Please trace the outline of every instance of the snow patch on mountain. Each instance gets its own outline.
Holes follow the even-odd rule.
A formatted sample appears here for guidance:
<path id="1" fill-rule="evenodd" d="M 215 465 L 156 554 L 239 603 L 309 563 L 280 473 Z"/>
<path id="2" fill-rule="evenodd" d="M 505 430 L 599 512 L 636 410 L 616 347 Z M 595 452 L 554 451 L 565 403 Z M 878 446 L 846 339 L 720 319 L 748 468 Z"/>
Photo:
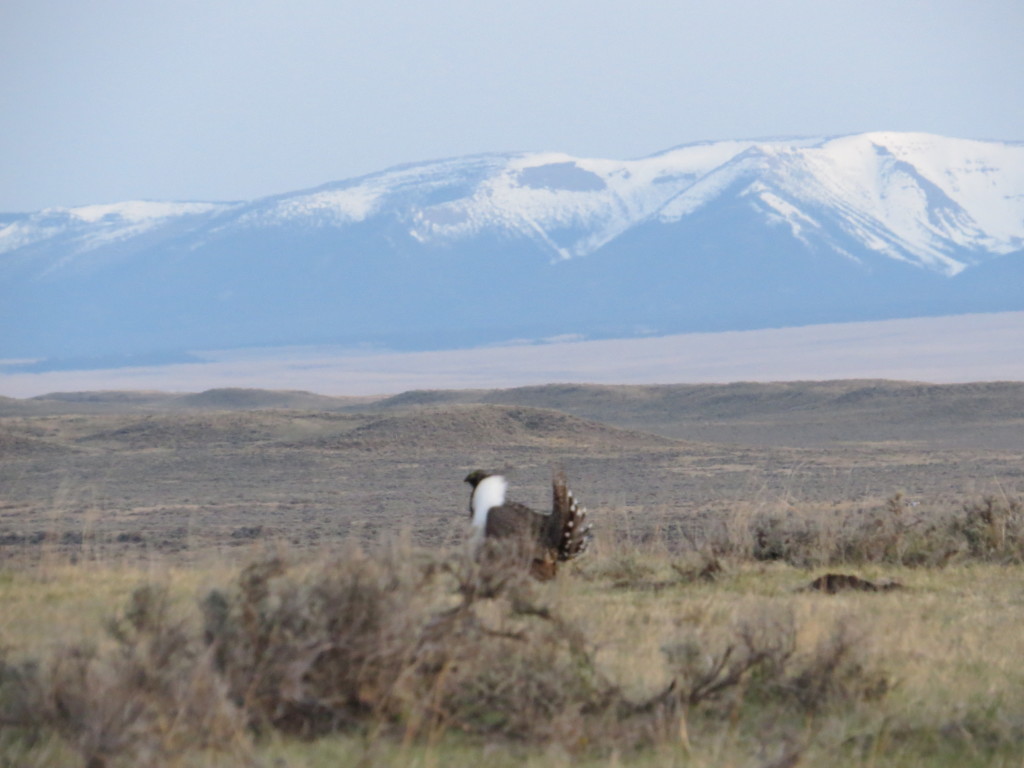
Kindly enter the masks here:
<path id="1" fill-rule="evenodd" d="M 1024 214 L 1021 209 L 1024 198 L 1024 143 L 1005 143 L 941 137 L 922 133 L 876 133 L 864 135 L 886 148 L 898 159 L 909 164 L 960 206 L 970 210 L 980 229 L 991 236 L 993 245 L 1005 252 L 1020 249 L 1024 236 Z"/>
<path id="2" fill-rule="evenodd" d="M 127 201 L 118 203 L 89 205 L 66 209 L 56 208 L 47 209 L 12 222 L 0 229 L 0 253 L 10 252 L 26 246 L 61 236 L 76 237 L 76 242 L 72 248 L 75 252 L 88 251 L 116 241 L 129 239 L 167 223 L 188 217 L 205 215 L 231 210 L 239 205 L 230 203 L 191 202 Z"/>
<path id="3" fill-rule="evenodd" d="M 494 226 L 510 234 L 521 234 L 547 242 L 559 259 L 590 254 L 639 222 L 649 218 L 668 201 L 716 167 L 752 146 L 753 142 L 727 141 L 681 147 L 642 159 L 627 161 L 575 157 L 562 153 L 533 153 L 513 157 L 500 172 L 480 183 L 471 194 L 463 198 L 420 208 L 414 214 L 411 235 L 422 242 L 468 238 Z"/>
<path id="4" fill-rule="evenodd" d="M 324 190 L 300 196 L 292 196 L 281 199 L 272 205 L 244 214 L 237 223 L 243 225 L 258 223 L 276 223 L 300 221 L 315 223 L 326 223 L 343 224 L 363 221 L 378 210 L 383 195 L 383 191 L 370 185 Z"/>
<path id="5" fill-rule="evenodd" d="M 129 201 L 118 203 L 89 205 L 68 209 L 67 213 L 69 218 L 91 223 L 144 223 L 167 218 L 211 212 L 225 207 L 224 203 L 192 202 Z"/>
<path id="6" fill-rule="evenodd" d="M 970 264 L 988 256 L 1013 252 L 1024 246 L 1024 145 L 951 139 L 924 134 L 870 133 L 824 140 L 798 147 L 757 143 L 709 173 L 663 206 L 658 215 L 662 222 L 678 221 L 717 200 L 730 190 L 739 198 L 758 199 L 771 211 L 770 221 L 787 224 L 794 236 L 804 241 L 809 228 L 827 240 L 826 212 L 841 232 L 874 251 L 949 275 L 957 274 Z M 833 250 L 844 252 L 838 241 L 832 238 Z M 965 251 L 976 254 L 965 259 Z"/>
<path id="7" fill-rule="evenodd" d="M 355 179 L 329 183 L 311 190 L 304 190 L 255 201 L 237 220 L 225 224 L 222 229 L 281 226 L 286 225 L 333 226 L 340 227 L 365 221 L 391 208 L 403 210 L 422 198 L 430 198 L 447 190 L 456 197 L 464 196 L 477 178 L 489 176 L 504 168 L 508 159 L 507 155 L 491 154 L 405 165 Z"/>
<path id="8" fill-rule="evenodd" d="M 788 226 L 792 235 L 806 245 L 810 245 L 806 232 L 809 229 L 820 229 L 820 224 L 815 220 L 790 203 L 760 184 L 754 184 L 749 188 L 749 192 L 754 194 L 774 212 L 775 216 L 769 215 L 769 220 L 773 223 L 784 223 Z"/>

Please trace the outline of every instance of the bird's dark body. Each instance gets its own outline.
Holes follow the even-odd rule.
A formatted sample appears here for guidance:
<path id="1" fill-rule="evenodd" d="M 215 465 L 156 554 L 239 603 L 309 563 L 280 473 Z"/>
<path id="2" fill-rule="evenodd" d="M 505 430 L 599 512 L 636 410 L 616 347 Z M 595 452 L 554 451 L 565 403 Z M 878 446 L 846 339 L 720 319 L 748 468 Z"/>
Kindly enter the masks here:
<path id="1" fill-rule="evenodd" d="M 552 508 L 550 512 L 540 512 L 517 502 L 506 502 L 490 507 L 486 512 L 486 520 L 483 526 L 484 542 L 502 542 L 507 548 L 514 546 L 531 560 L 531 572 L 540 579 L 551 579 L 557 571 L 557 563 L 570 560 L 584 553 L 592 537 L 591 526 L 585 523 L 586 513 L 579 507 L 562 474 L 558 472 L 552 482 Z M 474 496 L 480 483 L 495 475 L 478 469 L 465 478 L 473 489 L 470 500 L 470 515 L 474 513 Z"/>

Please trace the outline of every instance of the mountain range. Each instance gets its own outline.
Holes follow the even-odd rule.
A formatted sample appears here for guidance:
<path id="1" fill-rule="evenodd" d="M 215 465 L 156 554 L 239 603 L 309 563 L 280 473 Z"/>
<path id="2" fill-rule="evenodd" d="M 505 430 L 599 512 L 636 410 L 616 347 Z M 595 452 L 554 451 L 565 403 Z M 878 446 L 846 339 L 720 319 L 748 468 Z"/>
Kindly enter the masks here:
<path id="1" fill-rule="evenodd" d="M 331 343 L 347 347 L 419 350 L 568 338 L 605 338 L 1024 309 L 1024 143 L 949 138 L 921 133 L 874 132 L 840 137 L 709 142 L 682 146 L 632 161 L 580 158 L 558 153 L 495 153 L 407 165 L 310 189 L 242 202 L 125 202 L 0 215 L 0 353 L 6 371 L 188 360 L 193 350 Z"/>

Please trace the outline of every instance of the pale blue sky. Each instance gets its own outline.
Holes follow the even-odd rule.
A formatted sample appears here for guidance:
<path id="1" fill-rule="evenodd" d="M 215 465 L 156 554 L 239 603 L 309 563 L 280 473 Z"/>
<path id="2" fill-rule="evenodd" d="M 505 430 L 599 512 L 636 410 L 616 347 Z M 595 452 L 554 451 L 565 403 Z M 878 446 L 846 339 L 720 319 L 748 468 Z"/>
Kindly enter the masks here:
<path id="1" fill-rule="evenodd" d="M 5 0 L 0 6 L 0 212 L 135 199 L 216 200 L 245 199 L 318 185 L 404 163 L 487 151 L 556 150 L 582 156 L 632 158 L 698 140 L 789 135 L 830 135 L 873 130 L 916 130 L 972 138 L 1024 140 L 1024 3 L 1019 0 L 631 0 L 520 0 L 500 3 L 487 0 L 287 0 Z"/>

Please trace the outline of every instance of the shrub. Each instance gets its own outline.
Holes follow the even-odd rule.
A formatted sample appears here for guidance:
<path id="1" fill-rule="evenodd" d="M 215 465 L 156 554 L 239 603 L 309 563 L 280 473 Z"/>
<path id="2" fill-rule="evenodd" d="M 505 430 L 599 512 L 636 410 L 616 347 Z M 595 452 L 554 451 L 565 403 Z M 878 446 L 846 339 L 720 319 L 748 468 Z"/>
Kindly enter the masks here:
<path id="1" fill-rule="evenodd" d="M 222 681 L 214 674 L 202 647 L 179 620 L 173 619 L 166 591 L 145 585 L 134 592 L 123 614 L 107 622 L 113 647 L 103 652 L 89 645 L 70 645 L 60 648 L 45 665 L 28 665 L 13 679 L 16 685 L 4 708 L 28 727 L 36 740 L 46 731 L 59 734 L 89 768 L 100 768 L 118 759 L 127 765 L 159 765 L 186 750 L 231 750 L 239 746 L 239 735 L 244 736 L 241 718 L 225 697 Z"/>
<path id="2" fill-rule="evenodd" d="M 766 613 L 735 623 L 724 635 L 714 638 L 693 634 L 663 648 L 670 669 L 678 686 L 678 694 L 682 703 L 691 708 L 707 707 L 733 710 L 751 703 L 783 712 L 795 710 L 810 715 L 819 714 L 834 705 L 879 699 L 891 688 L 888 676 L 868 663 L 864 639 L 852 632 L 846 622 L 839 621 L 818 645 L 809 651 L 798 653 L 796 624 L 791 613 L 776 616 Z"/>
<path id="3" fill-rule="evenodd" d="M 39 743 L 43 737 L 43 724 L 38 717 L 44 706 L 42 689 L 39 685 L 39 670 L 36 662 L 13 663 L 7 659 L 7 652 L 0 649 L 0 765 L 5 765 L 4 756 L 23 751 Z"/>
<path id="4" fill-rule="evenodd" d="M 596 671 L 580 633 L 536 599 L 537 588 L 521 569 L 495 558 L 481 564 L 465 558 L 442 564 L 428 560 L 419 568 L 408 568 L 408 557 L 369 557 L 355 549 L 306 579 L 288 579 L 283 563 L 268 560 L 245 569 L 234 592 L 213 592 L 203 601 L 204 635 L 233 700 L 257 731 L 272 728 L 309 737 L 338 729 L 393 727 L 414 738 L 450 729 L 544 742 L 554 737 L 553 722 L 571 712 L 581 717 L 606 707 L 616 692 Z M 442 576 L 450 581 L 451 590 L 431 589 L 432 581 Z M 572 730 L 586 731 L 578 722 Z"/>
<path id="5" fill-rule="evenodd" d="M 199 619 L 179 616 L 165 590 L 148 585 L 136 589 L 124 610 L 107 623 L 107 641 L 96 646 L 70 645 L 40 664 L 0 665 L 0 717 L 17 732 L 5 736 L 27 746 L 57 735 L 90 767 L 166 765 L 197 750 L 226 751 L 235 764 L 252 764 L 253 738 L 276 731 L 310 739 L 334 731 L 356 731 L 370 740 L 387 734 L 431 743 L 449 731 L 540 746 L 555 745 L 570 754 L 621 751 L 679 738 L 688 709 L 714 713 L 758 705 L 777 716 L 790 710 L 814 715 L 836 702 L 860 700 L 885 693 L 887 679 L 867 669 L 859 642 L 841 626 L 819 648 L 798 653 L 793 616 L 755 616 L 730 626 L 715 637 L 695 631 L 664 648 L 670 676 L 655 696 L 634 700 L 602 673 L 586 634 L 545 598 L 553 593 L 530 578 L 521 563 L 496 557 L 479 562 L 468 556 L 439 558 L 399 546 L 370 555 L 355 546 L 336 559 L 300 568 L 274 556 L 251 563 L 229 587 L 210 591 L 200 603 Z M 717 572 L 718 560 L 708 556 L 699 570 L 676 567 L 676 585 Z"/>
<path id="6" fill-rule="evenodd" d="M 204 638 L 212 651 L 215 667 L 227 684 L 229 695 L 258 733 L 270 727 L 307 736 L 356 725 L 372 712 L 386 708 L 385 693 L 393 689 L 408 659 L 408 625 L 416 621 L 418 602 L 412 598 L 418 585 L 402 581 L 396 573 L 354 549 L 343 558 L 329 564 L 307 581 L 285 578 L 286 566 L 279 558 L 258 562 L 244 569 L 233 592 L 213 591 L 203 600 Z"/>
<path id="7" fill-rule="evenodd" d="M 871 562 L 906 566 L 941 565 L 958 556 L 986 560 L 1024 562 L 1024 505 L 1019 499 L 1001 500 L 988 495 L 979 501 L 964 504 L 958 513 L 944 515 L 926 509 L 913 512 L 901 494 L 895 494 L 881 507 L 840 516 L 814 515 L 761 515 L 750 524 L 751 557 L 757 560 L 780 560 L 799 567 Z"/>
<path id="8" fill-rule="evenodd" d="M 1019 562 L 1024 561 L 1024 506 L 1020 499 L 1000 500 L 993 496 L 985 496 L 980 501 L 964 504 L 960 515 L 953 520 L 950 527 L 954 536 L 963 540 L 968 554 L 979 559 Z"/>

